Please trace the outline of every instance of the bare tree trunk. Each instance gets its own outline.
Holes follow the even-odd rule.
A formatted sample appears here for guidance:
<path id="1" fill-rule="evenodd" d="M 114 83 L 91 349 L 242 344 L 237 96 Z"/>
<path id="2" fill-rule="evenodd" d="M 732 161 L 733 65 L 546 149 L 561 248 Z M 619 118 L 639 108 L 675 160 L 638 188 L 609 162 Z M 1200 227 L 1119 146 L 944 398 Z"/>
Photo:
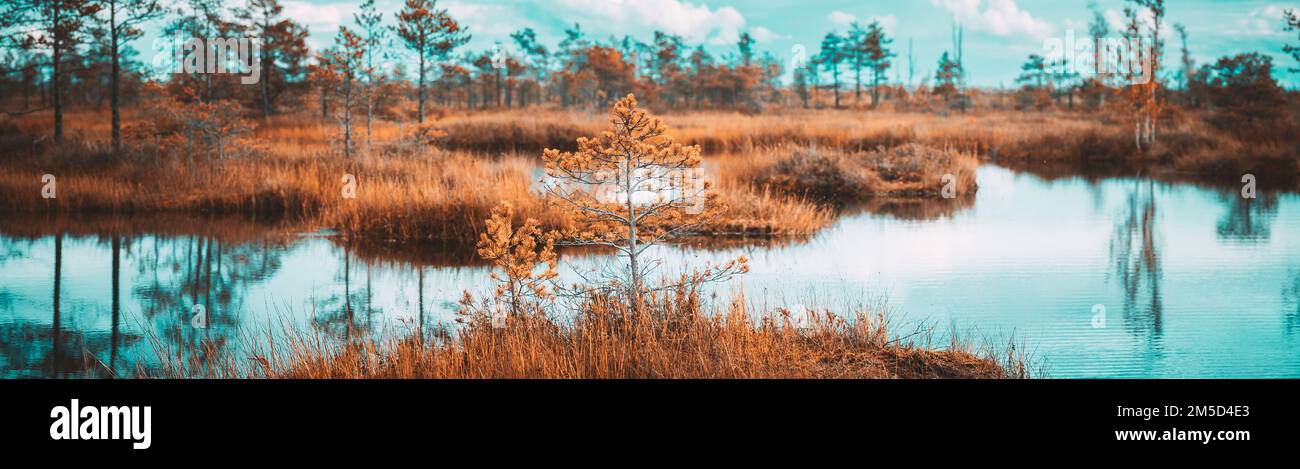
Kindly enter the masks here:
<path id="1" fill-rule="evenodd" d="M 351 128 L 350 124 L 351 114 L 351 79 L 349 78 L 344 86 L 343 118 L 344 134 L 344 154 L 345 158 L 351 158 Z"/>
<path id="2" fill-rule="evenodd" d="M 121 249 L 120 236 L 113 232 L 111 243 L 112 256 L 111 265 L 111 288 L 112 292 L 111 307 L 111 344 L 109 365 L 110 369 L 113 367 L 117 355 L 118 331 L 120 312 L 120 261 L 121 257 L 120 253 Z"/>
<path id="3" fill-rule="evenodd" d="M 343 253 L 344 257 L 344 283 L 345 289 L 344 300 L 345 312 L 347 321 L 346 330 L 346 335 L 349 339 L 352 335 L 353 317 L 353 311 L 351 303 L 350 286 L 350 254 L 349 250 L 345 248 Z"/>
<path id="4" fill-rule="evenodd" d="M 373 63 L 374 53 L 372 40 L 367 38 L 367 49 L 366 54 L 367 62 L 365 95 L 366 101 L 366 146 L 367 154 L 372 153 L 372 134 L 373 130 L 372 126 L 375 96 L 375 86 L 374 82 L 375 70 Z"/>
<path id="5" fill-rule="evenodd" d="M 498 70 L 494 75 L 495 86 L 496 90 L 495 89 L 494 103 L 497 108 L 502 108 L 502 102 L 503 86 L 501 76 L 502 71 Z"/>
<path id="6" fill-rule="evenodd" d="M 1142 126 L 1140 118 L 1135 121 L 1135 144 L 1138 150 L 1142 150 Z"/>
<path id="7" fill-rule="evenodd" d="M 875 72 L 871 92 L 871 97 L 872 101 L 871 108 L 876 109 L 878 105 L 879 101 L 880 77 L 879 72 Z"/>
<path id="8" fill-rule="evenodd" d="M 424 120 L 425 92 L 425 77 L 426 73 L 425 58 L 423 50 L 419 51 L 420 58 L 419 56 L 418 93 L 418 103 L 417 120 L 419 124 L 423 124 Z"/>
<path id="9" fill-rule="evenodd" d="M 626 204 L 628 211 L 628 240 L 629 248 L 628 252 L 630 272 L 629 300 L 636 311 L 640 311 L 640 285 L 641 281 L 638 263 L 638 245 L 635 209 L 633 201 L 633 193 L 635 186 L 632 182 L 633 173 L 632 168 L 632 156 L 629 152 L 625 163 L 623 184 L 627 199 Z"/>
<path id="10" fill-rule="evenodd" d="M 841 105 L 840 96 L 839 89 L 840 91 L 840 80 L 838 67 L 838 65 L 833 74 L 834 96 L 834 108 L 839 109 Z"/>
<path id="11" fill-rule="evenodd" d="M 62 66 L 61 68 L 63 42 L 66 38 L 59 32 L 62 28 L 62 2 L 55 2 L 53 6 L 52 31 L 53 35 L 52 68 L 52 100 L 54 111 L 54 141 L 58 143 L 62 142 L 63 134 L 63 112 L 61 96 Z"/>
<path id="12" fill-rule="evenodd" d="M 1156 138 L 1157 116 L 1153 114 L 1148 116 L 1148 145 L 1152 145 L 1156 142 Z"/>
<path id="13" fill-rule="evenodd" d="M 424 333 L 424 297 L 423 293 L 424 279 L 424 271 L 423 267 L 417 267 L 418 277 L 418 294 L 417 298 L 418 304 L 418 338 L 421 344 L 423 343 Z"/>
<path id="14" fill-rule="evenodd" d="M 271 114 L 271 108 L 269 96 L 270 76 L 269 67 L 273 65 L 267 52 L 263 51 L 262 66 L 260 82 L 261 84 L 260 88 L 262 105 L 263 117 L 268 119 Z M 262 48 L 265 49 L 265 43 Z"/>
<path id="15" fill-rule="evenodd" d="M 120 92 L 120 83 L 119 43 L 119 32 L 116 20 L 116 0 L 109 1 L 110 15 L 109 19 L 110 23 L 111 49 L 110 101 L 111 113 L 111 132 L 112 148 L 115 153 L 121 151 L 121 125 L 119 96 Z"/>
<path id="16" fill-rule="evenodd" d="M 59 355 L 61 339 L 61 323 L 60 300 L 62 269 L 62 249 L 63 233 L 61 230 L 56 233 L 54 241 L 54 251 L 55 259 L 54 263 L 53 296 L 52 301 L 53 311 L 51 341 L 52 341 L 52 353 L 56 360 L 52 362 L 54 369 L 53 371 L 57 371 L 57 359 Z"/>
<path id="17" fill-rule="evenodd" d="M 855 106 L 860 106 L 861 90 L 861 64 L 855 64 Z M 874 97 L 873 99 L 873 108 L 874 106 Z"/>

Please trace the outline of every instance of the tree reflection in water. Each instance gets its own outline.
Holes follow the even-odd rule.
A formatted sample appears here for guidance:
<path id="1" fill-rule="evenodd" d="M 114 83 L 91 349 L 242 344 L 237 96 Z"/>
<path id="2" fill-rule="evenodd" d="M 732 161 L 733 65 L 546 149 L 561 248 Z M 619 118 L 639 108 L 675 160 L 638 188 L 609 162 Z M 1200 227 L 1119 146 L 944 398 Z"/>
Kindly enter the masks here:
<path id="1" fill-rule="evenodd" d="M 1290 284 L 1284 285 L 1282 294 L 1283 302 L 1283 318 L 1285 332 L 1289 337 L 1300 331 L 1300 270 L 1290 271 Z"/>
<path id="2" fill-rule="evenodd" d="M 285 245 L 266 239 L 250 243 L 229 243 L 216 236 L 199 235 L 171 237 L 147 237 L 148 249 L 144 257 L 136 262 L 141 273 L 150 273 L 153 280 L 137 284 L 135 295 L 145 309 L 144 315 L 159 334 L 158 340 L 169 356 L 191 365 L 207 365 L 212 357 L 219 356 L 235 341 L 240 325 L 239 315 L 243 307 L 242 297 L 252 285 L 273 277 L 281 266 L 280 257 L 288 250 Z M 206 328 L 193 328 L 192 319 L 197 306 L 206 314 Z"/>
<path id="3" fill-rule="evenodd" d="M 130 377 L 156 364 L 159 351 L 178 361 L 200 366 L 232 344 L 238 330 L 242 296 L 251 284 L 274 276 L 285 248 L 270 242 L 225 242 L 213 235 L 130 235 L 113 229 L 80 238 L 94 240 L 95 249 L 89 257 L 81 254 L 71 259 L 65 259 L 65 242 L 79 239 L 60 230 L 50 237 L 49 269 L 51 292 L 49 327 L 31 321 L 14 321 L 0 326 L 0 351 L 9 362 L 9 371 L 51 377 Z M 107 279 L 78 283 L 79 298 L 65 299 L 68 274 L 76 275 L 99 261 L 109 265 Z M 207 329 L 197 329 L 190 323 L 195 305 L 202 305 L 207 314 Z M 83 299 L 99 288 L 110 295 L 106 305 Z M 107 330 L 87 327 L 106 319 Z M 17 318 L 16 306 L 2 309 Z M 22 248 L 10 240 L 8 248 Z M 30 245 L 25 252 L 36 254 Z"/>
<path id="4" fill-rule="evenodd" d="M 1278 210 L 1278 198 L 1276 194 L 1266 193 L 1258 194 L 1257 198 L 1253 199 L 1243 198 L 1238 191 L 1230 191 L 1223 195 L 1223 201 L 1227 210 L 1217 223 L 1216 232 L 1220 240 L 1251 242 L 1261 242 L 1269 240 L 1271 236 L 1271 226 L 1276 217 Z"/>
<path id="5" fill-rule="evenodd" d="M 355 257 L 351 249 L 343 244 L 340 248 L 341 264 L 341 271 L 336 274 L 334 280 L 342 284 L 343 290 L 341 294 L 332 294 L 328 297 L 320 300 L 317 305 L 319 309 L 318 315 L 313 318 L 313 327 L 338 338 L 351 339 L 359 332 L 356 328 L 364 326 L 370 322 L 365 320 L 363 324 L 357 324 L 355 304 L 369 304 L 369 264 L 363 261 L 366 265 L 367 279 L 367 289 L 354 291 L 353 278 L 354 263 Z M 369 310 L 367 306 L 367 315 Z"/>
<path id="6" fill-rule="evenodd" d="M 1158 224 L 1156 185 L 1152 179 L 1137 178 L 1127 193 L 1109 244 L 1109 252 L 1114 278 L 1120 282 L 1124 295 L 1122 310 L 1122 323 L 1127 331 L 1144 339 L 1150 352 L 1159 354 L 1163 335 L 1163 302 L 1161 294 L 1162 270 Z"/>

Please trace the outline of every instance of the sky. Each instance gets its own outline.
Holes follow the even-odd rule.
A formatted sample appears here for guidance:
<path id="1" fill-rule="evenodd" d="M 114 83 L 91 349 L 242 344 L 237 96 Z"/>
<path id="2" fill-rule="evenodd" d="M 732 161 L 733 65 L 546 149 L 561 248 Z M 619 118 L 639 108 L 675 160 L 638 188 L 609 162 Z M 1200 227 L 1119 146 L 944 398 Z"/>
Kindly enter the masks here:
<path id="1" fill-rule="evenodd" d="M 907 79 L 908 42 L 912 42 L 916 81 L 931 74 L 941 53 L 951 48 L 951 26 L 955 20 L 963 25 L 968 82 L 981 87 L 1013 86 L 1020 66 L 1030 54 L 1045 54 L 1045 40 L 1064 40 L 1072 30 L 1076 37 L 1086 37 L 1091 13 L 1085 0 L 563 0 L 439 0 L 438 7 L 445 8 L 473 34 L 469 49 L 488 50 L 497 42 L 510 46 L 509 33 L 530 26 L 550 49 L 562 38 L 564 29 L 577 22 L 590 37 L 602 40 L 629 34 L 649 43 L 656 29 L 681 35 L 690 43 L 703 43 L 716 54 L 734 53 L 737 36 L 747 31 L 758 41 L 759 49 L 770 51 L 787 64 L 800 49 L 814 55 L 824 35 L 833 30 L 844 32 L 852 21 L 866 23 L 878 19 L 895 41 L 897 78 Z M 1300 65 L 1282 51 L 1284 44 L 1300 44 L 1300 33 L 1283 31 L 1282 12 L 1288 8 L 1300 9 L 1300 2 L 1268 0 L 1167 0 L 1167 70 L 1177 61 L 1178 40 L 1172 25 L 1182 23 L 1189 33 L 1188 46 L 1198 65 L 1222 56 L 1257 51 L 1273 55 L 1277 79 L 1293 86 L 1300 82 L 1300 74 L 1287 71 Z M 361 0 L 282 0 L 288 17 L 310 27 L 309 45 L 316 49 L 329 46 L 340 24 L 350 25 Z M 1116 30 L 1121 29 L 1124 0 L 1095 0 Z M 403 0 L 376 0 L 390 25 Z M 243 0 L 226 0 L 229 5 L 242 5 Z"/>

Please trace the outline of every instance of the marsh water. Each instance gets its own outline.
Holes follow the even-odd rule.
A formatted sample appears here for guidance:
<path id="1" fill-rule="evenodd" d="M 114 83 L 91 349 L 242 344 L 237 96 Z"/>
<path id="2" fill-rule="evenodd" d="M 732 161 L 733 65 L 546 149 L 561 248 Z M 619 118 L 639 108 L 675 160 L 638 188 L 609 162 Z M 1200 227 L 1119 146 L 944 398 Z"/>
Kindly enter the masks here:
<path id="1" fill-rule="evenodd" d="M 752 272 L 714 290 L 720 299 L 740 292 L 761 311 L 798 305 L 841 311 L 885 304 L 895 330 L 959 331 L 973 340 L 1022 348 L 1052 377 L 1300 377 L 1300 195 L 1260 191 L 1255 199 L 1243 199 L 1238 190 L 1126 177 L 1091 179 L 1078 177 L 1048 178 L 985 164 L 978 172 L 979 192 L 972 199 L 914 204 L 885 202 L 848 210 L 832 227 L 809 239 L 777 243 L 659 249 L 664 273 L 747 255 Z M 157 365 L 159 350 L 183 349 L 201 343 L 233 348 L 288 321 L 335 336 L 454 332 L 457 303 L 463 291 L 487 292 L 489 271 L 465 253 L 351 250 L 325 232 L 284 233 L 276 229 L 153 220 L 117 220 L 53 226 L 9 221 L 0 230 L 0 377 L 124 377 Z M 606 262 L 606 255 L 563 255 L 560 270 L 571 279 Z M 207 311 L 207 328 L 193 328 L 195 304 Z"/>

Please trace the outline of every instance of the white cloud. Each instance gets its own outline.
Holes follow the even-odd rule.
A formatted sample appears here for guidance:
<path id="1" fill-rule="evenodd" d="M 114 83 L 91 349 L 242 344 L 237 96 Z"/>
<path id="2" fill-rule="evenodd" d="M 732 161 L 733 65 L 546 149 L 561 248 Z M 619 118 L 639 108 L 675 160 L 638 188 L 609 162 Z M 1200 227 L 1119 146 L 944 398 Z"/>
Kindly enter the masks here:
<path id="1" fill-rule="evenodd" d="M 1014 0 L 991 0 L 989 9 L 984 12 L 983 16 L 989 28 L 996 34 L 1005 35 L 1017 32 L 1021 32 L 1036 36 L 1050 35 L 1051 29 L 1048 23 L 1041 19 L 1033 17 L 1029 12 L 1019 9 Z"/>
<path id="2" fill-rule="evenodd" d="M 447 12 L 462 26 L 468 28 L 471 35 L 483 35 L 487 37 L 507 37 L 511 33 L 519 29 L 528 22 L 520 19 L 516 13 L 517 9 L 513 9 L 506 6 L 487 4 L 479 4 L 454 1 L 439 2 L 439 8 L 446 8 Z M 388 17 L 384 21 L 391 21 Z"/>
<path id="3" fill-rule="evenodd" d="M 897 16 L 892 15 L 887 15 L 883 16 L 877 16 L 872 18 L 873 21 L 879 22 L 887 34 L 891 35 L 891 36 L 895 34 L 898 22 Z"/>
<path id="4" fill-rule="evenodd" d="M 828 15 L 828 20 L 834 25 L 838 27 L 846 27 L 857 20 L 856 16 L 843 11 L 837 10 Z"/>
<path id="5" fill-rule="evenodd" d="M 779 40 L 788 39 L 792 36 L 786 35 L 781 35 L 765 27 L 758 26 L 750 29 L 749 32 L 754 39 L 759 43 L 768 43 Z"/>
<path id="6" fill-rule="evenodd" d="M 979 6 L 982 0 L 931 0 L 931 5 L 940 6 L 957 16 L 963 18 L 974 18 L 979 16 Z"/>
<path id="7" fill-rule="evenodd" d="M 305 24 L 315 30 L 319 27 L 328 27 L 329 31 L 340 25 L 345 16 L 338 5 L 315 5 L 301 0 L 285 0 L 280 3 L 284 8 L 283 16 L 301 24 Z"/>
<path id="8" fill-rule="evenodd" d="M 1128 33 L 1128 20 L 1119 10 L 1113 9 L 1109 9 L 1105 11 L 1104 15 L 1110 27 L 1112 36 L 1122 36 Z M 1142 9 L 1138 11 L 1137 15 L 1139 23 L 1143 29 L 1144 34 L 1149 31 L 1153 22 L 1152 16 L 1149 10 Z M 1171 22 L 1167 17 L 1161 25 L 1160 34 L 1163 38 L 1174 38 L 1176 33 Z"/>
<path id="9" fill-rule="evenodd" d="M 930 0 L 932 5 L 941 7 L 953 14 L 958 20 L 972 28 L 989 32 L 995 35 L 1004 36 L 1015 34 L 1025 34 L 1035 37 L 1045 37 L 1051 34 L 1052 28 L 1048 22 L 1029 13 L 1018 6 L 1015 0 L 989 0 L 985 6 L 983 0 Z"/>
<path id="10" fill-rule="evenodd" d="M 874 16 L 867 21 L 861 21 L 856 15 L 838 10 L 828 15 L 828 19 L 832 24 L 838 28 L 847 28 L 854 22 L 858 22 L 865 27 L 866 23 L 875 22 L 879 22 L 888 35 L 892 35 L 895 33 L 898 21 L 896 15 Z"/>
<path id="11" fill-rule="evenodd" d="M 1107 9 L 1104 13 L 1105 19 L 1112 34 L 1116 34 L 1121 33 L 1126 30 L 1127 27 L 1125 18 L 1117 9 Z"/>
<path id="12" fill-rule="evenodd" d="M 1222 28 L 1221 32 L 1236 36 L 1287 36 L 1284 30 L 1283 13 L 1287 7 L 1276 5 L 1269 5 L 1243 13 L 1236 14 L 1231 26 Z"/>
<path id="13" fill-rule="evenodd" d="M 585 19 L 582 23 L 596 23 L 603 29 L 618 31 L 638 27 L 647 27 L 682 36 L 690 42 L 707 42 L 711 44 L 734 43 L 739 37 L 739 32 L 744 29 L 746 20 L 740 12 L 732 7 L 711 8 L 705 4 L 696 4 L 680 0 L 559 0 L 556 5 L 569 10 L 574 15 Z"/>

